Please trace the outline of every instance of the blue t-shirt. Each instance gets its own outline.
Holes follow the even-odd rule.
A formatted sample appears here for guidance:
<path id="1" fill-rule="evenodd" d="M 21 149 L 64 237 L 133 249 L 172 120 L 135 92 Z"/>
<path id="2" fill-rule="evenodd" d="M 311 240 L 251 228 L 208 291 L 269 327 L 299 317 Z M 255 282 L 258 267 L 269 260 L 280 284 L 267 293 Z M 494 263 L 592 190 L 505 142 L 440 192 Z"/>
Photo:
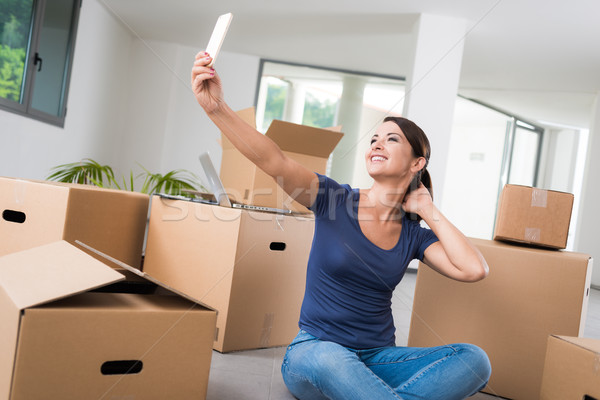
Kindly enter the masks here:
<path id="1" fill-rule="evenodd" d="M 399 242 L 391 249 L 385 250 L 375 245 L 363 234 L 358 221 L 359 190 L 340 184 L 328 177 L 319 174 L 319 191 L 314 204 L 309 208 L 314 212 L 316 221 L 314 237 L 308 263 L 306 287 L 299 323 L 300 328 L 322 340 L 332 341 L 351 348 L 362 349 L 395 345 L 395 331 L 391 308 L 391 301 L 394 289 L 401 280 L 410 261 L 416 258 L 422 260 L 426 248 L 438 239 L 432 231 L 423 227 L 417 222 L 403 217 Z"/>

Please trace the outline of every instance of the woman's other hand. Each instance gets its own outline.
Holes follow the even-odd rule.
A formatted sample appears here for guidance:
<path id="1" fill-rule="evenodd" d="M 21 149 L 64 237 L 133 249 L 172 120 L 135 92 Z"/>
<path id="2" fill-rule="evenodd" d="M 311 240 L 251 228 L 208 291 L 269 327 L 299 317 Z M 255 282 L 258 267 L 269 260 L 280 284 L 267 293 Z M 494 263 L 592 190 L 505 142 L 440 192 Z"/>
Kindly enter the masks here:
<path id="1" fill-rule="evenodd" d="M 218 75 L 213 68 L 208 67 L 212 59 L 206 52 L 202 51 L 196 55 L 191 74 L 191 87 L 198 102 L 208 114 L 217 110 L 223 102 L 223 97 L 222 84 Z"/>
<path id="2" fill-rule="evenodd" d="M 418 188 L 405 195 L 402 205 L 403 210 L 407 213 L 418 214 L 421 218 L 425 219 L 424 213 L 432 211 L 432 206 L 433 202 L 430 193 L 424 185 L 420 182 Z"/>

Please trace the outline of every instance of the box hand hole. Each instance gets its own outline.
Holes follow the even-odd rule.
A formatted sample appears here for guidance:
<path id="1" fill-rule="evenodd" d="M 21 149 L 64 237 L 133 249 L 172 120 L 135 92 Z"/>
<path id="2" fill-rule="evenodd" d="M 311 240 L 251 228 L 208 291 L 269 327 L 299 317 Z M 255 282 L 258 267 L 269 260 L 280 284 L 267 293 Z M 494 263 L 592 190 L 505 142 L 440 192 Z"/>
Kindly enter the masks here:
<path id="1" fill-rule="evenodd" d="M 143 367 L 143 363 L 139 360 L 119 360 L 115 361 L 108 361 L 102 364 L 101 369 L 101 373 L 104 375 L 120 375 L 135 374 L 140 373 Z"/>
<path id="2" fill-rule="evenodd" d="M 599 400 L 596 398 L 588 395 L 584 395 L 584 396 L 582 400 Z"/>
<path id="3" fill-rule="evenodd" d="M 286 247 L 286 244 L 282 242 L 271 242 L 269 248 L 273 251 L 284 251 Z"/>
<path id="4" fill-rule="evenodd" d="M 13 210 L 5 209 L 2 213 L 2 218 L 5 220 L 9 222 L 18 223 L 24 223 L 26 219 L 26 214 L 22 212 Z"/>

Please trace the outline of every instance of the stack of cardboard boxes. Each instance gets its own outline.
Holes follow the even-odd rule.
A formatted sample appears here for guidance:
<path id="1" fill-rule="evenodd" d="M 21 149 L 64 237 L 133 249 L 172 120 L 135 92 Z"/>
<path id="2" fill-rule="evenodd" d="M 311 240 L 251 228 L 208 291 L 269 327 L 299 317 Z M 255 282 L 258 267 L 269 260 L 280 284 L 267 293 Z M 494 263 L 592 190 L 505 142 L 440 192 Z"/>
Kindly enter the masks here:
<path id="1" fill-rule="evenodd" d="M 223 137 L 223 154 L 220 177 L 227 192 L 240 203 L 291 210 L 293 214 L 281 214 L 215 206 L 192 201 L 176 200 L 153 196 L 143 271 L 218 310 L 214 349 L 222 352 L 288 345 L 298 332 L 298 322 L 305 285 L 307 263 L 314 230 L 314 219 L 307 209 L 299 204 L 278 188 L 275 181 L 251 163 Z M 343 135 L 333 130 L 315 128 L 274 120 L 266 134 L 289 156 L 314 172 L 325 173 L 327 159 Z M 254 125 L 254 114 L 252 108 L 238 112 L 248 124 Z"/>
<path id="2" fill-rule="evenodd" d="M 133 266 L 140 268 L 149 201 L 148 195 L 79 185 L 0 178 L 0 242 L 0 317 L 2 324 L 0 331 L 0 397 L 8 399 L 59 398 L 64 399 L 99 398 L 202 398 L 206 397 L 216 313 L 178 295 L 135 276 Z M 83 248 L 79 241 L 114 258 L 114 262 Z"/>
<path id="3" fill-rule="evenodd" d="M 465 283 L 450 280 L 423 266 L 418 271 L 408 343 L 409 346 L 432 346 L 463 342 L 475 344 L 485 350 L 491 360 L 492 376 L 483 392 L 510 399 L 539 399 L 563 399 L 584 397 L 562 396 L 547 385 L 556 385 L 556 380 L 548 375 L 562 375 L 562 381 L 576 386 L 578 381 L 570 378 L 580 374 L 579 370 L 565 369 L 560 358 L 554 356 L 554 342 L 561 341 L 562 348 L 587 346 L 590 342 L 567 338 L 583 336 L 589 293 L 593 259 L 589 255 L 559 250 L 566 247 L 573 198 L 570 194 L 515 185 L 506 185 L 503 190 L 498 209 L 494 240 L 471 239 L 484 256 L 490 268 L 488 277 L 476 283 Z M 580 366 L 597 377 L 597 366 Z M 588 348 L 588 352 L 598 351 L 598 344 Z M 596 393 L 584 393 L 590 396 L 600 396 L 596 387 Z"/>
<path id="4" fill-rule="evenodd" d="M 291 215 L 230 208 L 188 200 L 146 195 L 82 185 L 0 178 L 0 320 L 0 397 L 10 399 L 55 398 L 68 399 L 98 398 L 201 399 L 206 397 L 212 350 L 227 351 L 286 345 L 295 337 L 305 281 L 306 265 L 315 223 L 305 209 L 282 194 L 255 169 L 248 175 L 242 164 L 245 160 L 225 143 L 221 174 L 229 190 L 253 195 L 239 200 L 295 210 Z M 276 121 L 268 134 L 291 156 L 316 172 L 325 173 L 327 158 L 343 134 L 335 132 Z M 238 170 L 244 179 L 234 176 Z"/>
<path id="5" fill-rule="evenodd" d="M 245 159 L 224 137 L 220 179 L 238 202 L 292 210 L 291 215 L 223 207 L 197 201 L 139 194 L 79 185 L 0 178 L 0 316 L 3 322 L 0 332 L 0 396 L 9 399 L 54 398 L 72 399 L 91 398 L 206 398 L 212 349 L 223 352 L 286 345 L 295 337 L 305 282 L 306 266 L 314 228 L 312 216 Z M 478 283 L 463 283 L 449 280 L 428 269 L 419 267 L 408 346 L 431 346 L 465 341 L 481 346 L 491 359 L 493 373 L 485 392 L 512 399 L 552 399 L 600 397 L 598 382 L 599 342 L 582 338 L 590 286 L 592 258 L 588 255 L 558 250 L 565 249 L 573 197 L 567 194 L 507 184 L 500 200 L 494 240 L 472 239 L 490 265 L 489 277 Z M 275 121 L 267 133 L 288 155 L 314 171 L 324 173 L 328 157 L 343 135 L 338 132 Z M 240 115 L 253 124 L 253 112 L 245 109 Z M 146 229 L 145 262 L 141 263 Z"/>

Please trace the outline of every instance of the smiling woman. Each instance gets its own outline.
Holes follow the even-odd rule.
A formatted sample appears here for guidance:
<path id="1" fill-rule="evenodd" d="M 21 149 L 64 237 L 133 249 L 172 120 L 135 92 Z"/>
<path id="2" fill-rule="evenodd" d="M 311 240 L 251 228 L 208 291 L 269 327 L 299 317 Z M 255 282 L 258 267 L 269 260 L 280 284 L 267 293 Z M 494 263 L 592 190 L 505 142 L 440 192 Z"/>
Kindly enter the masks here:
<path id="1" fill-rule="evenodd" d="M 393 143 L 403 144 L 401 142 L 406 142 L 408 146 L 403 147 L 409 151 L 405 158 L 411 157 L 423 160 L 423 164 L 413 177 L 406 191 L 405 196 L 414 190 L 418 189 L 421 183 L 427 190 L 433 199 L 433 190 L 431 178 L 427 167 L 431 153 L 431 149 L 429 141 L 424 132 L 413 122 L 405 118 L 399 117 L 386 117 L 383 122 L 386 123 L 394 123 L 398 127 L 388 124 L 394 129 L 399 131 L 393 131 L 387 134 L 387 140 Z M 371 140 L 371 146 L 366 154 L 367 166 L 368 173 L 372 176 L 369 166 L 369 157 L 372 162 L 381 160 L 376 158 L 382 156 L 376 152 L 373 152 L 373 147 L 379 137 L 376 133 Z M 408 213 L 409 218 L 420 221 L 422 219 L 418 214 Z M 380 161 L 387 161 L 386 157 Z"/>
<path id="2" fill-rule="evenodd" d="M 395 287 L 401 280 L 410 261 L 416 258 L 448 278 L 468 282 L 483 279 L 487 274 L 487 264 L 477 249 L 435 207 L 430 193 L 422 181 L 431 182 L 425 169 L 430 157 L 429 140 L 415 123 L 403 118 L 386 118 L 376 131 L 366 155 L 367 169 L 374 182 L 370 188 L 359 190 L 325 176 L 314 173 L 287 156 L 272 140 L 244 122 L 225 102 L 220 77 L 212 67 L 210 54 L 202 52 L 197 55 L 191 71 L 191 85 L 197 100 L 209 117 L 240 152 L 272 178 L 301 204 L 309 208 L 315 214 L 315 234 L 308 262 L 305 293 L 299 323 L 300 331 L 288 348 L 282 364 L 283 379 L 291 393 L 299 399 L 462 399 L 485 387 L 491 372 L 487 355 L 478 347 L 468 344 L 459 344 L 421 349 L 395 346 L 395 331 L 391 309 L 391 298 Z M 421 218 L 430 228 L 419 225 Z"/>

